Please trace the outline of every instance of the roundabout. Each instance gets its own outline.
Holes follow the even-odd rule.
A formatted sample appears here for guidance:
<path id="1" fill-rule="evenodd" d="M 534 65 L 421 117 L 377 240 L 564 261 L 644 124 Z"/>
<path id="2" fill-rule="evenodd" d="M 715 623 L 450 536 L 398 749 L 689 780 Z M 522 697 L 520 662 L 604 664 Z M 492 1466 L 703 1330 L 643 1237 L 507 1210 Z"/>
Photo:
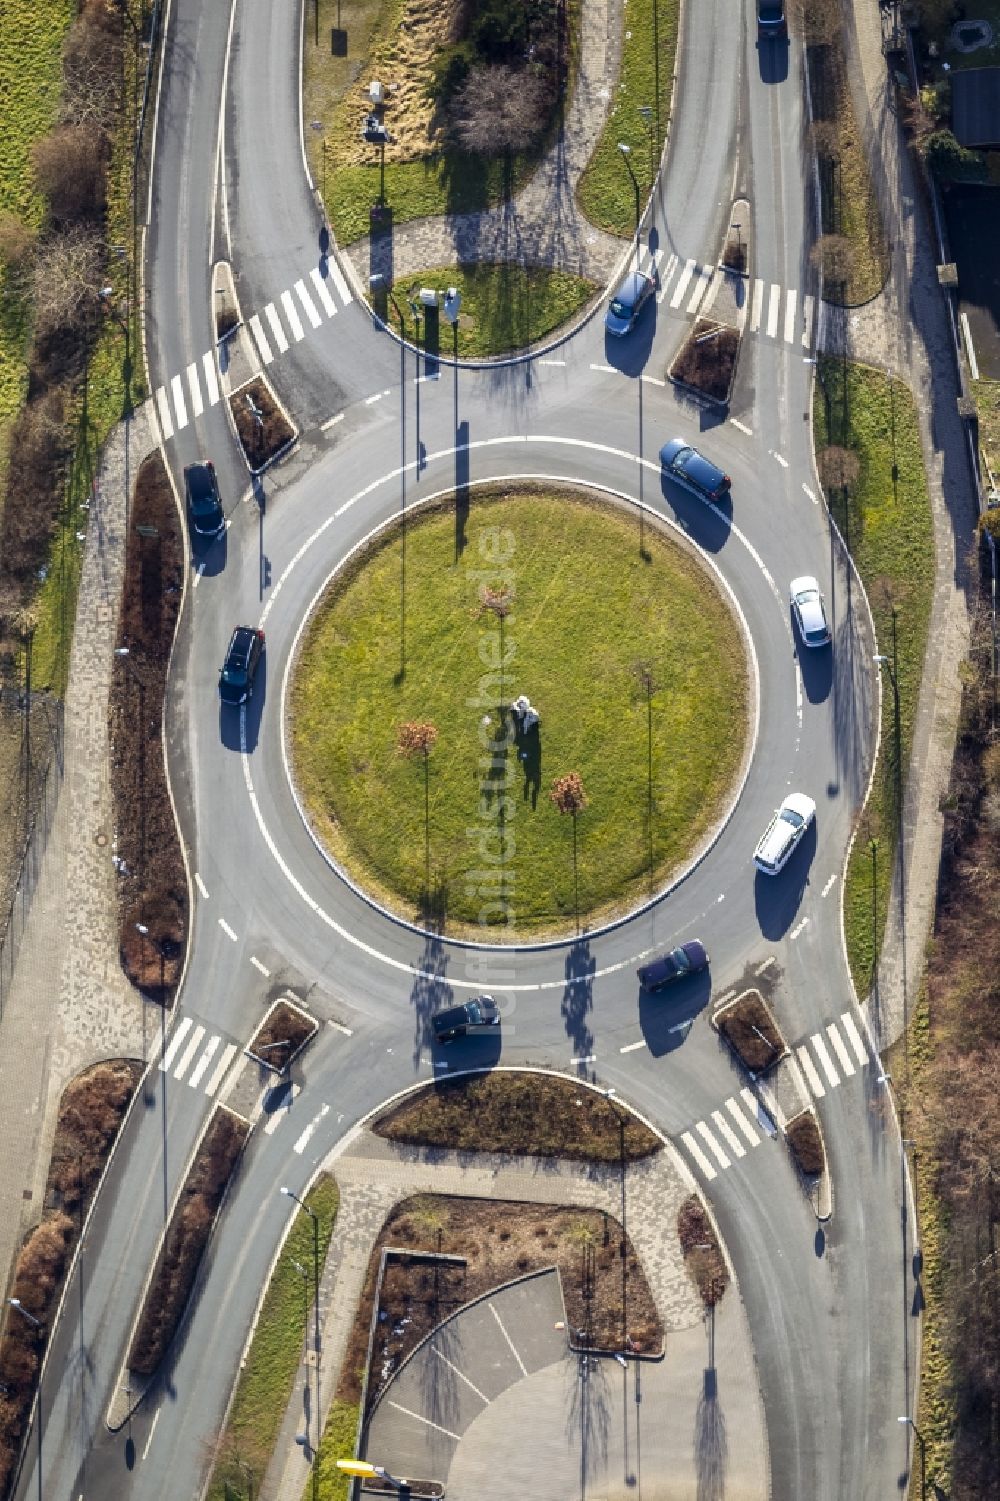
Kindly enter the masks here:
<path id="1" fill-rule="evenodd" d="M 716 571 L 682 535 L 654 516 L 638 528 L 634 511 L 606 496 L 537 485 L 478 489 L 463 510 L 447 495 L 372 536 L 334 575 L 302 632 L 288 690 L 286 721 L 298 798 L 315 836 L 357 885 L 410 921 L 430 920 L 450 935 L 518 942 L 608 923 L 656 894 L 689 863 L 718 824 L 745 767 L 756 695 L 741 616 Z M 553 800 L 558 780 L 576 773 L 585 805 L 567 819 Z M 422 728 L 427 750 L 401 742 Z"/>

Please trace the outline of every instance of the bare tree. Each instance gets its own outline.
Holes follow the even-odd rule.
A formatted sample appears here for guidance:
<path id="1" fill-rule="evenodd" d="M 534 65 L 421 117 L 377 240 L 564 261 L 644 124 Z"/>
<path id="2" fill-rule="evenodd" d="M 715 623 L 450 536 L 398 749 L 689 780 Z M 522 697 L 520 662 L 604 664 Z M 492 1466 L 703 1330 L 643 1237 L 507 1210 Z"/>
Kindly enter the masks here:
<path id="1" fill-rule="evenodd" d="M 88 11 L 80 14 L 69 29 L 63 51 L 63 90 L 60 114 L 63 122 L 74 125 L 95 125 L 104 133 L 112 127 L 121 87 L 123 50 L 120 21 L 111 23 L 118 29 L 110 29 L 92 19 L 95 7 L 91 7 Z"/>
<path id="2" fill-rule="evenodd" d="M 820 451 L 817 457 L 817 465 L 821 481 L 827 490 L 838 489 L 849 489 L 857 480 L 860 470 L 860 459 L 856 451 L 836 445 L 829 445 Z"/>
<path id="3" fill-rule="evenodd" d="M 70 222 L 95 216 L 103 207 L 105 195 L 105 170 L 107 147 L 103 133 L 92 124 L 66 124 L 57 127 L 34 144 L 32 159 L 39 188 L 48 200 L 52 215 L 57 221 Z"/>
<path id="4" fill-rule="evenodd" d="M 492 156 L 524 150 L 536 140 L 545 124 L 550 96 L 550 84 L 543 73 L 501 65 L 474 69 L 454 95 L 451 108 L 452 128 L 458 143 L 466 150 Z"/>
<path id="5" fill-rule="evenodd" d="M 552 784 L 549 796 L 559 812 L 572 818 L 573 830 L 574 902 L 576 921 L 579 929 L 578 849 L 577 832 L 577 820 L 580 813 L 587 805 L 588 801 L 580 775 L 574 771 L 555 779 Z"/>
<path id="6" fill-rule="evenodd" d="M 77 333 L 85 333 L 96 324 L 99 312 L 99 292 L 103 261 L 102 239 L 96 229 L 89 226 L 75 225 L 52 237 L 39 249 L 34 261 L 33 290 L 36 314 L 36 338 L 61 328 Z"/>
<path id="7" fill-rule="evenodd" d="M 409 760 L 418 755 L 423 758 L 424 778 L 425 846 L 425 889 L 429 894 L 430 888 L 429 832 L 429 756 L 438 737 L 438 730 L 432 722 L 405 722 L 399 726 L 397 737 L 397 751 Z"/>
<path id="8" fill-rule="evenodd" d="M 810 129 L 811 138 L 814 150 L 818 158 L 825 161 L 831 161 L 837 157 L 839 152 L 839 131 L 835 121 L 826 119 L 813 120 Z"/>
<path id="9" fill-rule="evenodd" d="M 814 268 L 818 270 L 824 282 L 835 286 L 844 287 L 854 272 L 856 253 L 854 245 L 847 237 L 837 234 L 824 234 L 816 241 L 810 253 L 810 261 Z"/>

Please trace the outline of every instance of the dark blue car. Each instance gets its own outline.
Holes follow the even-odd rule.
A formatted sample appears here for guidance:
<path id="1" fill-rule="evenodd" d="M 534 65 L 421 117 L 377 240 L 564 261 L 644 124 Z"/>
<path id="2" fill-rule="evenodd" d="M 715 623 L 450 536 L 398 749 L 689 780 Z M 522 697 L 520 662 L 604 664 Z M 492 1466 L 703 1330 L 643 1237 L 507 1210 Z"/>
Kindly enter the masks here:
<path id="1" fill-rule="evenodd" d="M 658 990 L 688 975 L 708 968 L 709 957 L 702 943 L 695 940 L 683 944 L 648 964 L 639 968 L 637 974 L 641 987 L 647 991 Z"/>
<path id="2" fill-rule="evenodd" d="M 671 478 L 703 497 L 713 500 L 719 500 L 731 490 L 731 478 L 708 460 L 694 448 L 680 439 L 675 439 L 664 445 L 660 452 L 661 465 Z"/>
<path id="3" fill-rule="evenodd" d="M 626 276 L 609 304 L 605 319 L 605 332 L 617 337 L 625 336 L 632 330 L 643 308 L 655 292 L 655 283 L 650 277 L 634 271 Z"/>

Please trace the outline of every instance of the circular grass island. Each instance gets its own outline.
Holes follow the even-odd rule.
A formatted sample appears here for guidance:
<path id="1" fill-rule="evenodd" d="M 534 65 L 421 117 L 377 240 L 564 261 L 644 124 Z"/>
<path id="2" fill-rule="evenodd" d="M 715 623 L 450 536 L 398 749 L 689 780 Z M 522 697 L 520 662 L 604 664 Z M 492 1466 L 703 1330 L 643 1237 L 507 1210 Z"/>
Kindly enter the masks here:
<path id="1" fill-rule="evenodd" d="M 748 752 L 752 687 L 741 626 L 717 578 L 696 551 L 666 526 L 646 519 L 643 537 L 634 510 L 555 486 L 472 491 L 471 505 L 437 502 L 380 533 L 333 576 L 302 632 L 289 689 L 288 744 L 300 804 L 317 838 L 354 882 L 399 916 L 453 935 L 494 943 L 531 941 L 595 927 L 651 897 L 689 862 L 721 819 Z M 511 711 L 522 695 L 539 717 Z"/>

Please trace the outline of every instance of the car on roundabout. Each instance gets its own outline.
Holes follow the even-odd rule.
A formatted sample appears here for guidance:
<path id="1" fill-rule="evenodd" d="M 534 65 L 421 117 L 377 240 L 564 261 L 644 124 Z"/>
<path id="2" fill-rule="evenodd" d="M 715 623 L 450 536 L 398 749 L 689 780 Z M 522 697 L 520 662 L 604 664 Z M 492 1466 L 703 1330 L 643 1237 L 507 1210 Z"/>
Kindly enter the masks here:
<path id="1" fill-rule="evenodd" d="M 816 805 L 813 799 L 802 793 L 792 793 L 787 795 L 769 823 L 754 852 L 754 863 L 758 871 L 767 875 L 776 875 L 782 870 L 804 837 L 815 817 Z"/>
<path id="2" fill-rule="evenodd" d="M 237 626 L 233 633 L 219 679 L 219 693 L 222 704 L 237 707 L 245 703 L 252 697 L 255 680 L 264 648 L 265 636 L 263 631 L 252 627 Z"/>
<path id="3" fill-rule="evenodd" d="M 632 331 L 643 308 L 654 294 L 655 284 L 652 278 L 637 271 L 629 274 L 623 280 L 609 304 L 605 317 L 605 331 L 616 337 L 623 337 Z"/>
<path id="4" fill-rule="evenodd" d="M 709 966 L 709 956 L 703 944 L 697 940 L 691 940 L 680 945 L 638 969 L 637 974 L 641 988 L 646 991 L 660 990 L 688 976 L 704 970 Z"/>
<path id="5" fill-rule="evenodd" d="M 665 474 L 702 498 L 719 501 L 731 491 L 731 477 L 711 462 L 696 449 L 678 437 L 664 445 L 660 451 L 660 461 Z"/>
<path id="6" fill-rule="evenodd" d="M 447 1043 L 469 1035 L 491 1034 L 500 1028 L 500 1015 L 498 1006 L 492 996 L 485 994 L 474 999 L 446 1009 L 433 1015 L 431 1019 L 435 1040 L 440 1043 Z"/>
<path id="7" fill-rule="evenodd" d="M 790 587 L 790 602 L 801 640 L 808 648 L 820 648 L 830 643 L 831 635 L 826 615 L 823 597 L 816 579 L 811 576 L 801 576 L 792 580 Z"/>

